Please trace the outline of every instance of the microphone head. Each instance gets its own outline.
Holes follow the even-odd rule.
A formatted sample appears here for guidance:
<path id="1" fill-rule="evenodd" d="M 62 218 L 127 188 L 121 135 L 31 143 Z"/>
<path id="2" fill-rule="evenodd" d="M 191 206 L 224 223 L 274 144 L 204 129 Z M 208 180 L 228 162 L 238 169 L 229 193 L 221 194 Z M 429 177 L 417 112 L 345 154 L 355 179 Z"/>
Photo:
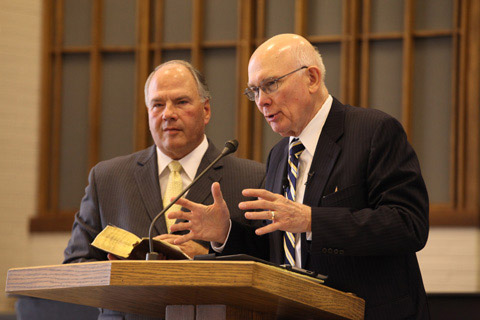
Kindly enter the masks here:
<path id="1" fill-rule="evenodd" d="M 235 139 L 231 140 L 230 140 L 225 143 L 225 147 L 222 152 L 222 154 L 226 155 L 232 153 L 236 151 L 238 147 L 238 141 Z"/>

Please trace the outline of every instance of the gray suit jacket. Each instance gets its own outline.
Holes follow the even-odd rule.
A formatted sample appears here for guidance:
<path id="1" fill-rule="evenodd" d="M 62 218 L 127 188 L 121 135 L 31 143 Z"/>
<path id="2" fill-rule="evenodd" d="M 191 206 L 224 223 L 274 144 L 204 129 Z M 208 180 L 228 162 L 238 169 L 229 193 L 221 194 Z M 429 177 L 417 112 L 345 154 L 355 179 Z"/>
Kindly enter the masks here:
<path id="1" fill-rule="evenodd" d="M 80 208 L 75 217 L 71 238 L 64 253 L 64 263 L 107 260 L 107 254 L 89 245 L 99 232 L 109 224 L 125 229 L 141 237 L 147 237 L 150 224 L 152 220 L 163 208 L 158 178 L 157 157 L 154 145 L 147 149 L 128 155 L 101 162 L 92 169 L 89 176 L 89 183 L 85 190 L 85 195 L 82 200 Z M 241 193 L 244 188 L 263 188 L 265 171 L 262 164 L 250 160 L 240 159 L 230 155 L 217 162 L 195 186 L 187 194 L 188 199 L 197 203 L 212 204 L 211 184 L 216 181 L 220 183 L 223 195 L 231 214 L 232 219 L 239 223 L 252 225 L 257 223 L 246 220 L 238 206 L 239 202 L 247 200 Z M 200 164 L 197 174 L 207 167 L 221 152 L 209 141 L 209 146 Z M 165 219 L 159 218 L 155 226 L 154 235 L 167 233 Z M 144 319 L 144 317 L 117 315 L 107 319 Z"/>

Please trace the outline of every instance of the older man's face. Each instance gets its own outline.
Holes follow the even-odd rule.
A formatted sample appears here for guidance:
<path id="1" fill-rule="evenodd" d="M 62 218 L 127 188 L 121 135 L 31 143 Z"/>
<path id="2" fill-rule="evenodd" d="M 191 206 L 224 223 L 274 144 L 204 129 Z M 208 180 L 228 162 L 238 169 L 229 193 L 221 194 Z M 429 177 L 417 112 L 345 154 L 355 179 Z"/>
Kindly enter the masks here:
<path id="1" fill-rule="evenodd" d="M 278 82 L 279 86 L 277 91 L 267 94 L 260 90 L 255 102 L 258 108 L 271 127 L 273 131 L 283 136 L 298 136 L 306 126 L 311 119 L 312 107 L 312 101 L 308 89 L 308 71 L 303 69 L 288 76 Z M 291 60 L 272 58 L 268 54 L 262 55 L 257 55 L 250 60 L 248 71 L 249 79 L 248 86 L 259 86 L 261 82 L 269 79 L 273 79 L 284 75 L 300 67 L 298 64 Z"/>
<path id="2" fill-rule="evenodd" d="M 203 101 L 198 92 L 196 83 L 191 73 L 183 65 L 168 65 L 156 71 L 152 78 L 147 91 L 149 124 L 150 129 L 153 139 L 162 152 L 173 159 L 180 159 L 195 149 L 203 140 L 205 128 L 210 119 L 210 108 L 209 101 Z"/>

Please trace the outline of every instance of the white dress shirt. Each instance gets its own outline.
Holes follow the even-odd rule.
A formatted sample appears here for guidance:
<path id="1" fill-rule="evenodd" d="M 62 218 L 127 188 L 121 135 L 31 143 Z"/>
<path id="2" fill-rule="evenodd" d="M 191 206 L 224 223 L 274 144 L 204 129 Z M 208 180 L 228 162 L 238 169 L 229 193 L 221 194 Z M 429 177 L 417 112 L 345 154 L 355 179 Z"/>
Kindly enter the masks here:
<path id="1" fill-rule="evenodd" d="M 299 139 L 305 147 L 305 149 L 299 157 L 299 174 L 297 179 L 296 192 L 296 202 L 303 203 L 307 179 L 310 168 L 317 145 L 321 133 L 331 108 L 333 100 L 332 96 L 329 95 L 320 109 L 311 121 L 307 125 L 298 137 Z M 296 251 L 295 256 L 296 266 L 302 268 L 301 261 L 301 239 L 300 234 L 295 234 L 296 243 L 295 248 Z M 215 242 L 211 242 L 211 245 L 214 251 L 218 252 L 222 252 L 230 234 L 230 230 L 228 231 L 227 239 L 223 245 Z M 306 232 L 307 240 L 312 240 L 312 232 Z M 290 137 L 290 142 L 294 137 Z M 230 228 L 231 230 L 231 221 L 230 223 Z"/>
<path id="2" fill-rule="evenodd" d="M 333 100 L 330 94 L 320 109 L 311 121 L 307 125 L 298 137 L 290 137 L 290 143 L 294 138 L 298 138 L 305 147 L 305 149 L 301 154 L 299 158 L 299 172 L 296 184 L 296 197 L 295 202 L 302 203 L 303 202 L 308 176 L 319 138 L 328 115 L 330 111 Z M 301 261 L 301 234 L 297 233 L 295 236 L 295 258 L 296 266 L 302 268 Z M 307 240 L 312 241 L 312 232 L 307 232 L 306 234 Z"/>
<path id="3" fill-rule="evenodd" d="M 178 160 L 182 166 L 181 175 L 183 188 L 189 185 L 194 179 L 201 161 L 204 155 L 208 148 L 208 142 L 205 134 L 203 141 L 195 149 L 185 156 L 182 159 Z M 163 199 L 168 182 L 170 171 L 167 165 L 174 160 L 166 155 L 157 147 L 156 149 L 157 153 L 157 160 L 159 176 L 159 181 L 162 199 Z M 188 192 L 184 195 L 188 194 Z"/>

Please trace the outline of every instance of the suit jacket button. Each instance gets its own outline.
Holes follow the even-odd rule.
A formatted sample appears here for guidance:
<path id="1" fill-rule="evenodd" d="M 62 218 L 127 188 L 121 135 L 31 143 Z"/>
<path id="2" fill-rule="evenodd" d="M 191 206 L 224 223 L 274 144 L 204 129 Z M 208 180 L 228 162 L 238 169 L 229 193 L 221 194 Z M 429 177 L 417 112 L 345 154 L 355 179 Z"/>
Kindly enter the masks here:
<path id="1" fill-rule="evenodd" d="M 326 253 L 325 254 L 327 253 L 327 249 L 326 248 L 322 248 L 322 253 Z"/>
<path id="2" fill-rule="evenodd" d="M 339 250 L 339 254 L 344 254 L 344 250 Z"/>
<path id="3" fill-rule="evenodd" d="M 338 249 L 334 249 L 334 254 L 338 254 L 339 252 L 339 250 Z"/>
<path id="4" fill-rule="evenodd" d="M 331 248 L 329 248 L 328 251 L 329 254 L 332 254 L 333 253 L 333 249 Z"/>

